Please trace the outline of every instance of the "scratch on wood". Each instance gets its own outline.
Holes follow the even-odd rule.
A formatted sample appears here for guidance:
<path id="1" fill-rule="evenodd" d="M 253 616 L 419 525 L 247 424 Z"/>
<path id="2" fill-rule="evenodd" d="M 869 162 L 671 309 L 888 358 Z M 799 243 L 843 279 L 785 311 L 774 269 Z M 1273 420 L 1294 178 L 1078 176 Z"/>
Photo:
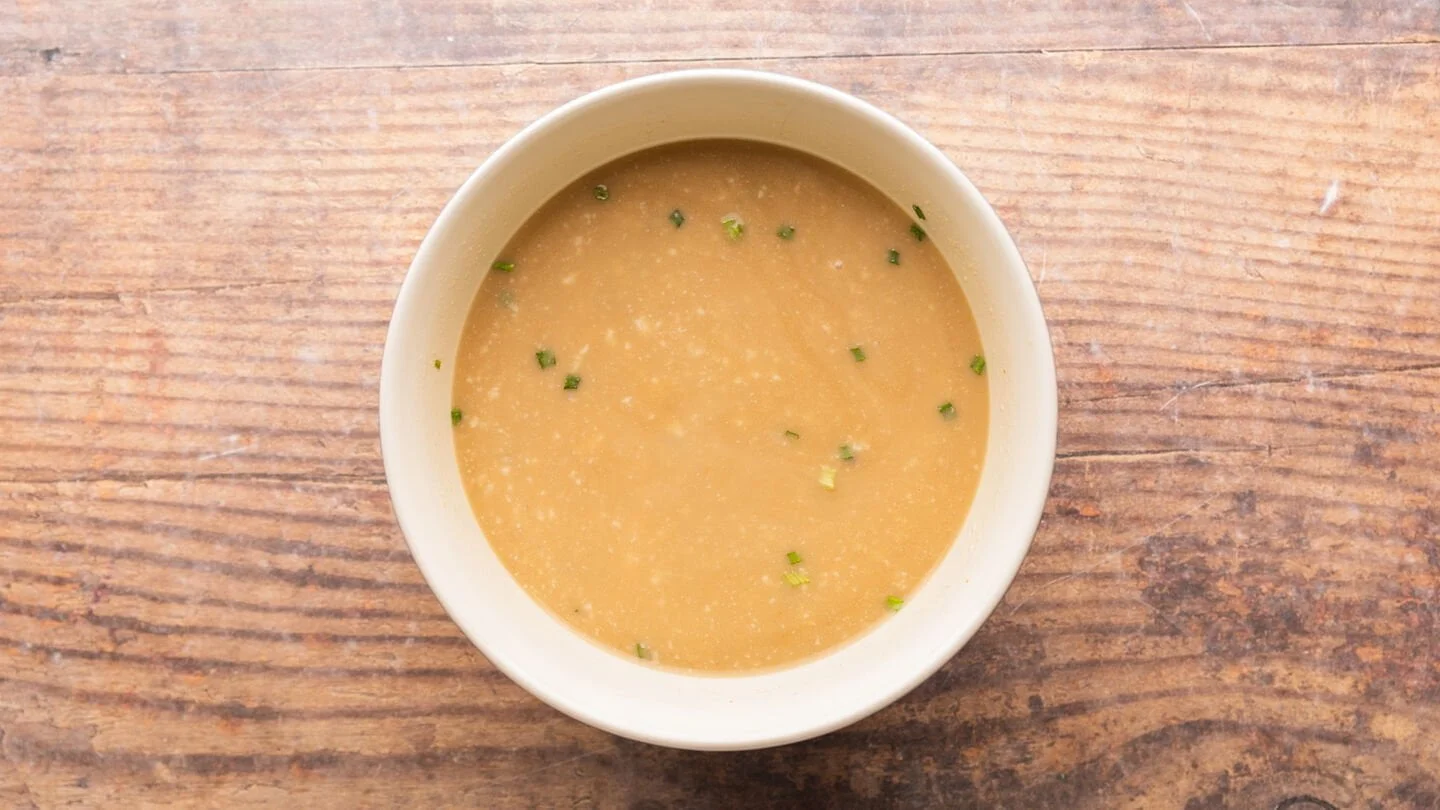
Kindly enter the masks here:
<path id="1" fill-rule="evenodd" d="M 1360 370 L 1349 369 L 1326 372 L 1310 372 L 1297 376 L 1261 377 L 1220 382 L 1210 381 L 1204 387 L 1219 389 L 1229 389 L 1259 386 L 1303 383 L 1312 384 L 1314 380 L 1357 379 L 1389 374 L 1404 374 L 1440 369 L 1440 361 L 1407 365 Z M 1149 397 L 1165 391 L 1173 390 L 1172 386 L 1156 387 L 1088 398 L 1067 398 L 1063 404 L 1091 403 Z M 1196 385 L 1189 389 L 1194 390 L 1203 386 Z"/>
<path id="2" fill-rule="evenodd" d="M 522 782 L 531 778 L 535 775 L 550 770 L 585 759 L 597 756 L 604 752 L 598 751 L 588 751 L 562 760 L 538 767 L 532 770 L 517 774 L 512 781 Z"/>
<path id="3" fill-rule="evenodd" d="M 1180 0 L 1180 2 L 1186 12 L 1198 25 L 1204 38 L 1208 41 L 1213 41 L 1213 38 L 1209 32 L 1207 27 L 1202 18 L 1187 0 Z"/>
<path id="4" fill-rule="evenodd" d="M 151 295 L 186 293 L 230 293 L 282 286 L 312 283 L 307 279 L 273 279 L 262 281 L 222 284 L 210 284 L 114 291 L 78 292 L 57 292 L 52 294 L 19 296 L 0 299 L 0 307 L 18 306 L 49 302 L 72 302 L 95 301 L 122 303 L 127 299 L 136 299 Z"/>
<path id="5" fill-rule="evenodd" d="M 1158 410 L 1163 411 L 1178 400 L 1182 395 L 1199 389 L 1216 385 L 1224 381 L 1222 380 L 1205 381 L 1181 388 L 1176 394 L 1160 406 Z"/>
<path id="6" fill-rule="evenodd" d="M 204 454 L 197 457 L 197 461 L 207 461 L 245 453 L 254 448 L 253 445 L 237 447 L 215 453 Z"/>
<path id="7" fill-rule="evenodd" d="M 297 80 L 287 85 L 275 88 L 275 90 L 244 109 L 248 111 L 253 111 L 263 107 L 273 100 L 285 94 L 290 93 L 299 88 L 320 80 L 332 74 L 328 72 L 318 72 Z M 275 86 L 271 75 L 272 71 L 265 71 L 267 81 L 273 88 Z"/>
<path id="8" fill-rule="evenodd" d="M 1131 550 L 1144 544 L 1154 537 L 1205 508 L 1224 493 L 1215 493 L 1190 509 L 1178 515 L 1136 540 L 1117 550 L 1105 555 L 1095 565 L 1063 575 L 1043 584 L 1022 598 L 1009 609 L 1011 616 L 1036 596 L 1054 586 L 1082 575 L 1095 571 Z"/>
<path id="9" fill-rule="evenodd" d="M 1183 629 L 1154 605 L 1144 599 L 1137 596 L 1134 601 L 1152 611 L 1162 621 L 1178 632 L 1183 633 Z"/>
<path id="10" fill-rule="evenodd" d="M 1141 450 L 1104 450 L 1063 452 L 1056 455 L 1057 460 L 1113 461 L 1161 456 L 1192 456 L 1255 453 L 1263 452 L 1270 456 L 1276 448 L 1283 451 L 1292 448 L 1286 447 L 1275 447 L 1268 445 L 1257 445 L 1249 447 L 1219 448 L 1202 449 L 1198 448 L 1184 448 Z"/>

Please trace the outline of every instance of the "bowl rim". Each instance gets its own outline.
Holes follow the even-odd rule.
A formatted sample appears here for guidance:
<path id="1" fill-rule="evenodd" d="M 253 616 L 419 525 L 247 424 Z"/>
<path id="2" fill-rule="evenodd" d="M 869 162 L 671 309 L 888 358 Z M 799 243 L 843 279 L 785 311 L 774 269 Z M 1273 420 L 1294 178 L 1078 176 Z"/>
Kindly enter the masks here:
<path id="1" fill-rule="evenodd" d="M 847 93 L 816 82 L 767 71 L 729 68 L 703 68 L 667 71 L 625 80 L 586 93 L 549 111 L 513 135 L 483 161 L 449 199 L 419 245 L 401 285 L 386 336 L 379 387 L 379 433 L 387 487 L 396 519 L 415 564 L 447 615 L 490 663 L 535 697 L 572 718 L 623 737 L 659 745 L 700 750 L 749 750 L 802 741 L 845 727 L 893 703 L 929 678 L 957 654 L 992 614 L 1012 584 L 1037 532 L 1053 475 L 1058 425 L 1058 394 L 1053 348 L 1036 287 L 1011 235 L 991 205 L 946 154 L 891 114 Z M 612 723 L 565 695 L 549 690 L 503 652 L 472 632 L 463 614 L 442 591 L 417 529 L 418 520 L 409 515 L 409 505 L 395 495 L 405 474 L 400 471 L 399 425 L 387 429 L 387 414 L 396 411 L 393 368 L 403 361 L 391 351 L 406 320 L 403 311 L 413 310 L 422 268 L 475 192 L 497 168 L 544 133 L 590 107 L 661 84 L 719 82 L 766 85 L 809 94 L 871 120 L 892 137 L 921 153 L 968 204 L 967 215 L 990 234 L 1004 257 L 1005 272 L 1022 274 L 1030 292 L 1023 298 L 1025 332 L 1040 345 L 1045 362 L 1030 371 L 1038 377 L 1040 423 L 1033 426 L 1043 455 L 1049 459 L 1026 498 L 1024 514 L 1013 518 L 1015 526 L 1027 528 L 1022 540 L 1008 544 L 1000 569 L 1003 581 L 974 603 L 982 607 L 971 621 L 955 625 L 936 654 L 883 691 L 865 694 L 843 709 L 784 733 L 720 739 L 701 730 L 687 736 L 665 736 Z M 824 658 L 847 645 L 843 644 L 818 656 Z M 695 677 L 726 677 L 697 673 Z"/>

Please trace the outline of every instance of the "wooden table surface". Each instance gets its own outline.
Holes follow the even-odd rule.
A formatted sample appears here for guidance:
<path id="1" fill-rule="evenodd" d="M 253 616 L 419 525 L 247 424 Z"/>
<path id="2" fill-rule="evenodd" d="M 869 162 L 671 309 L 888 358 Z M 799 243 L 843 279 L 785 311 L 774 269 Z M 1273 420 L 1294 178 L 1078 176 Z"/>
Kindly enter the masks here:
<path id="1" fill-rule="evenodd" d="M 0 806 L 603 807 L 1440 808 L 1440 20 L 1438 0 L 924 0 L 834 8 L 812 0 L 543 4 L 316 0 L 307 4 L 72 0 L 0 0 Z M 474 166 L 521 127 L 567 99 L 631 76 L 701 65 L 755 66 L 825 82 L 892 111 L 945 151 L 995 204 L 1027 260 L 1051 324 L 1061 389 L 1060 452 L 1050 500 L 1031 554 L 1001 607 L 962 653 L 908 697 L 853 727 L 801 745 L 741 754 L 683 753 L 620 740 L 559 715 L 496 672 L 448 620 L 413 564 L 390 512 L 377 441 L 377 382 L 386 323 L 404 271 L 431 220 Z"/>

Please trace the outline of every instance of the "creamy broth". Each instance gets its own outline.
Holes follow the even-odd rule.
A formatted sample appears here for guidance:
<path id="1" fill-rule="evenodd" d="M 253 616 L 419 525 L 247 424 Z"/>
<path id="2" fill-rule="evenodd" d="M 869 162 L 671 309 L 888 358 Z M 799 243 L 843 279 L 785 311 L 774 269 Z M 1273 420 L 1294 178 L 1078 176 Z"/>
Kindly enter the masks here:
<path id="1" fill-rule="evenodd" d="M 581 634 L 652 665 L 711 671 L 745 671 L 792 663 L 842 644 L 898 611 L 952 545 L 973 497 L 985 452 L 988 418 L 987 385 L 979 336 L 964 294 L 918 219 L 854 175 L 803 153 L 747 142 L 701 141 L 650 149 L 615 161 L 567 187 L 532 216 L 505 248 L 481 286 L 459 343 L 452 416 L 459 469 L 479 524 L 501 560 L 526 592 Z"/>

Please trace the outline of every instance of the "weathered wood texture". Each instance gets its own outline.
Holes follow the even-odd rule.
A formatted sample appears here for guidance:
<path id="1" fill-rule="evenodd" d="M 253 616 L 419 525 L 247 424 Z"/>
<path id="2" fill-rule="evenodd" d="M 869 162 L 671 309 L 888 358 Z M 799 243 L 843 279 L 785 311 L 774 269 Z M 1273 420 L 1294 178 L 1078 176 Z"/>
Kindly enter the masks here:
<path id="1" fill-rule="evenodd" d="M 1346 808 L 1440 807 L 1440 75 L 1440 45 L 1417 45 L 812 59 L 747 63 L 829 82 L 896 112 L 945 150 L 998 206 L 1029 262 L 1051 321 L 1062 386 L 1061 457 L 1044 523 L 1016 585 L 974 641 L 926 685 L 868 721 L 810 743 L 743 755 L 695 755 L 621 741 L 555 714 L 494 671 L 449 622 L 413 567 L 388 510 L 374 416 L 380 351 L 394 294 L 424 229 L 471 168 L 524 123 L 574 95 L 669 63 L 106 75 L 25 68 L 0 80 L 0 739 L 0 806 L 486 806 L 1270 808 L 1306 795 Z M 224 41 L 192 54 L 120 38 L 86 46 L 89 70 L 117 70 L 116 51 L 144 54 L 147 69 L 310 63 L 283 43 Z M 427 59 L 424 27 L 394 29 L 415 42 L 326 43 L 322 61 Z M 534 61 L 552 52 L 502 37 L 453 55 Z M 1341 33 L 1400 40 L 1416 32 L 1382 13 Z M 632 27 L 628 55 L 667 55 L 695 40 L 644 36 Z M 856 48 L 865 24 L 845 16 L 815 51 Z M 27 4 L 0 29 L 36 30 L 59 13 Z M 1020 3 L 1020 30 L 1041 30 L 1042 3 Z M 1220 19 L 1191 3 L 1216 38 L 1245 21 Z M 188 12 L 161 6 L 152 19 L 182 29 Z M 336 25 L 384 26 L 364 13 Z M 556 57 L 588 61 L 590 45 Z M 1410 8 L 1433 23 L 1434 3 Z"/>
<path id="2" fill-rule="evenodd" d="M 524 63 L 584 63 L 662 60 L 777 58 L 1242 45 L 1319 44 L 1440 41 L 1440 5 L 1434 0 L 1055 0 L 873 0 L 842 5 L 824 0 L 663 0 L 643 3 L 543 2 L 395 2 L 391 0 L 314 0 L 299 8 L 288 1 L 230 2 L 9 0 L 19 13 L 0 27 L 0 73 L 49 72 L 131 72 Z"/>

